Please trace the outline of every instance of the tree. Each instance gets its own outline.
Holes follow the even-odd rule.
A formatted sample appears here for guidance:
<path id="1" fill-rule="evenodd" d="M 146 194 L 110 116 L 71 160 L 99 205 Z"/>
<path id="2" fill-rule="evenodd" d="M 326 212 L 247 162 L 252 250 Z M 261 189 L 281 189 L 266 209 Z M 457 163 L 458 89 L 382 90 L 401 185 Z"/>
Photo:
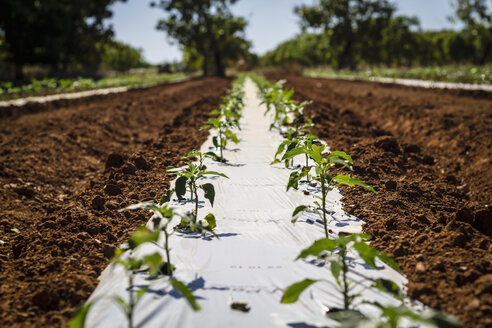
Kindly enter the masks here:
<path id="1" fill-rule="evenodd" d="M 250 43 L 245 39 L 244 30 L 247 23 L 242 17 L 234 17 L 229 9 L 229 5 L 235 4 L 238 0 L 161 0 L 158 5 L 152 2 L 152 6 L 157 6 L 169 13 L 167 17 L 159 21 L 157 29 L 164 31 L 184 49 L 190 52 L 191 48 L 201 55 L 203 75 L 209 76 L 212 70 L 214 75 L 225 76 L 225 64 L 227 60 L 236 60 L 242 56 L 248 54 Z"/>
<path id="2" fill-rule="evenodd" d="M 100 61 L 100 54 L 97 48 L 97 43 L 109 39 L 112 35 L 111 27 L 104 27 L 103 20 L 110 17 L 112 13 L 107 9 L 109 5 L 118 0 L 2 0 L 2 8 L 0 12 L 0 28 L 4 33 L 9 52 L 9 60 L 15 65 L 17 78 L 22 78 L 22 67 L 27 64 L 46 65 L 55 71 L 65 71 L 71 66 L 81 66 L 85 68 L 96 68 Z"/>
<path id="3" fill-rule="evenodd" d="M 480 36 L 482 40 L 482 50 L 477 62 L 477 63 L 483 66 L 492 50 L 492 13 L 490 4 L 491 4 L 490 0 L 455 0 L 454 4 L 456 9 L 456 18 L 465 23 L 468 30 L 474 35 Z M 486 5 L 488 1 L 489 5 Z M 455 18 L 451 18 L 453 21 Z"/>
<path id="4" fill-rule="evenodd" d="M 103 54 L 102 59 L 102 67 L 108 69 L 120 71 L 126 71 L 132 68 L 136 68 L 148 66 L 145 62 L 143 58 L 141 49 L 136 49 L 126 44 L 112 40 L 107 42 L 102 45 Z"/>
<path id="5" fill-rule="evenodd" d="M 343 68 L 348 66 L 352 69 L 356 69 L 356 63 L 355 54 L 357 49 L 363 48 L 373 51 L 378 48 L 378 43 L 381 38 L 382 31 L 387 25 L 395 10 L 394 5 L 387 0 L 319 0 L 318 4 L 311 6 L 304 5 L 296 7 L 294 11 L 301 19 L 301 26 L 304 32 L 308 29 L 320 29 L 326 32 L 332 30 L 332 36 L 330 42 L 331 46 L 337 50 L 338 54 L 338 67 Z"/>

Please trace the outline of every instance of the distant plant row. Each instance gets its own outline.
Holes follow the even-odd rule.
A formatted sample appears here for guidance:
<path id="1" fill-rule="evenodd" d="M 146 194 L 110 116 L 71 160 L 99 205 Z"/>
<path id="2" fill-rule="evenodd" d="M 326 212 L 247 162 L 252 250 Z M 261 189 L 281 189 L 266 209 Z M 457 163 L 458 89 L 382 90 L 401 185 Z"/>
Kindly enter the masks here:
<path id="1" fill-rule="evenodd" d="M 89 78 L 66 79 L 46 78 L 40 80 L 34 79 L 28 84 L 17 86 L 10 82 L 0 82 L 0 100 L 39 95 L 54 93 L 63 93 L 113 87 L 153 85 L 158 83 L 167 82 L 188 76 L 183 73 L 163 74 L 159 74 L 150 68 L 143 73 L 128 74 L 112 77 L 108 77 L 97 80 Z"/>

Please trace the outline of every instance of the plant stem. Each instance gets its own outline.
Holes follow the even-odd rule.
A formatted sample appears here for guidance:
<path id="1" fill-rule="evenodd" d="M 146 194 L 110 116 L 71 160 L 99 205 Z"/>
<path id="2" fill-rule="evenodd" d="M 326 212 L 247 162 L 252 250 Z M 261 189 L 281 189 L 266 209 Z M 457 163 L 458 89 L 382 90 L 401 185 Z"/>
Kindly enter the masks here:
<path id="1" fill-rule="evenodd" d="M 329 237 L 328 232 L 327 224 L 326 211 L 325 206 L 326 208 L 326 202 L 327 190 L 328 186 L 326 186 L 325 182 L 326 180 L 324 174 L 323 172 L 321 175 L 321 179 L 322 199 L 322 206 L 323 220 L 325 235 L 327 239 Z"/>
<path id="2" fill-rule="evenodd" d="M 135 302 L 133 292 L 133 271 L 130 271 L 129 278 L 129 307 L 127 315 L 129 328 L 133 328 L 133 313 L 135 305 Z"/>
<path id="3" fill-rule="evenodd" d="M 166 225 L 163 230 L 164 231 L 165 239 L 165 249 L 167 261 L 167 275 L 170 276 L 172 275 L 171 263 L 170 258 L 170 253 L 169 249 L 168 244 L 169 235 L 167 231 L 167 225 Z"/>
<path id="4" fill-rule="evenodd" d="M 348 292 L 348 285 L 347 280 L 348 266 L 346 262 L 346 250 L 347 249 L 343 248 L 340 255 L 342 259 L 342 272 L 343 286 L 344 306 L 344 310 L 349 310 L 350 304 L 350 302 Z"/>
<path id="5" fill-rule="evenodd" d="M 195 223 L 197 222 L 198 214 L 198 196 L 196 184 L 194 188 L 195 198 Z"/>
<path id="6" fill-rule="evenodd" d="M 223 160 L 223 150 L 222 135 L 222 131 L 223 130 L 219 129 L 219 142 L 220 154 L 220 158 L 222 162 Z"/>
<path id="7" fill-rule="evenodd" d="M 309 165 L 308 160 L 308 156 L 309 155 L 305 154 L 306 163 L 306 167 L 310 166 Z M 310 182 L 309 177 L 309 170 L 306 177 L 308 183 Z"/>

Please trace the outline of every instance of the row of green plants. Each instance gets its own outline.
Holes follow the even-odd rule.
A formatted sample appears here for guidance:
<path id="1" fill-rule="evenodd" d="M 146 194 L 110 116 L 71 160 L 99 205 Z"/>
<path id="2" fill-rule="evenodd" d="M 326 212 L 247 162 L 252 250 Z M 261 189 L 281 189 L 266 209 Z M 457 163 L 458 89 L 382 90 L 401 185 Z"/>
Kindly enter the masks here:
<path id="1" fill-rule="evenodd" d="M 468 65 L 456 65 L 436 66 L 397 68 L 369 68 L 357 70 L 338 70 L 328 67 L 309 68 L 304 70 L 304 74 L 315 77 L 336 77 L 360 79 L 383 78 L 406 79 L 414 79 L 441 82 L 466 83 L 479 84 L 492 84 L 492 64 L 487 64 L 482 66 Z"/>
<path id="2" fill-rule="evenodd" d="M 214 129 L 213 141 L 216 151 L 203 153 L 195 150 L 182 157 L 189 162 L 181 168 L 169 167 L 167 172 L 176 176 L 174 187 L 165 192 L 158 203 L 150 202 L 143 202 L 126 207 L 120 211 L 139 210 L 146 210 L 152 212 L 151 229 L 144 226 L 139 227 L 131 236 L 125 244 L 117 249 L 111 263 L 123 267 L 128 279 L 128 297 L 115 296 L 112 298 L 125 314 L 129 328 L 133 328 L 135 324 L 134 316 L 136 307 L 149 288 L 134 284 L 137 275 L 143 275 L 150 283 L 168 281 L 170 286 L 182 294 L 193 310 L 198 311 L 200 307 L 193 293 L 185 283 L 176 278 L 175 273 L 177 269 L 171 260 L 170 236 L 175 233 L 184 234 L 197 234 L 212 238 L 219 238 L 214 231 L 216 220 L 214 214 L 210 213 L 202 217 L 199 213 L 200 194 L 214 206 L 215 192 L 214 184 L 203 182 L 206 177 L 214 176 L 228 178 L 224 173 L 208 170 L 205 162 L 206 158 L 225 163 L 224 149 L 227 145 L 227 141 L 240 142 L 233 130 L 240 128 L 239 121 L 244 104 L 242 87 L 244 82 L 244 76 L 235 80 L 228 96 L 224 97 L 220 109 L 210 112 L 211 117 L 201 129 Z M 88 312 L 100 299 L 94 299 L 79 308 L 70 324 L 71 328 L 84 327 Z M 143 245 L 150 243 L 162 250 L 150 254 L 140 255 L 138 249 Z M 188 210 L 173 207 L 169 204 L 175 196 L 180 205 L 193 204 L 192 209 Z M 231 303 L 231 309 L 243 309 L 244 303 Z M 173 227 L 171 225 L 174 219 L 178 219 L 179 223 Z M 161 253 L 165 254 L 164 258 Z"/>
<path id="3" fill-rule="evenodd" d="M 328 228 L 328 216 L 333 213 L 327 205 L 328 192 L 339 185 L 353 187 L 358 186 L 376 194 L 374 189 L 361 180 L 346 174 L 338 174 L 341 170 L 353 171 L 353 159 L 343 151 L 330 151 L 310 130 L 314 125 L 310 119 L 304 115 L 304 108 L 309 102 L 298 104 L 292 100 L 294 91 L 285 89 L 282 81 L 272 83 L 262 77 L 251 75 L 260 89 L 259 94 L 267 108 L 265 114 L 274 111 L 272 128 L 278 128 L 285 138 L 278 148 L 272 164 L 283 163 L 292 170 L 286 188 L 287 192 L 290 188 L 298 189 L 301 183 L 320 188 L 321 193 L 311 205 L 301 205 L 294 209 L 291 222 L 295 223 L 305 210 L 316 213 L 323 222 L 324 238 L 314 241 L 312 245 L 302 250 L 295 260 L 314 258 L 317 265 L 324 264 L 329 267 L 332 279 L 304 279 L 289 286 L 284 290 L 281 302 L 287 304 L 297 302 L 301 294 L 312 285 L 316 283 L 327 283 L 340 294 L 342 306 L 328 309 L 326 313 L 327 317 L 338 322 L 340 327 L 387 327 L 395 328 L 409 322 L 426 324 L 437 327 L 459 327 L 455 319 L 432 310 L 419 312 L 404 303 L 405 299 L 404 294 L 396 283 L 390 280 L 381 278 L 374 279 L 360 275 L 358 280 L 349 279 L 349 273 L 358 275 L 354 268 L 358 260 L 356 256 L 360 257 L 366 266 L 378 270 L 385 264 L 397 271 L 402 272 L 396 262 L 387 254 L 379 251 L 369 245 L 370 236 L 366 234 L 351 234 L 339 233 L 336 237 Z M 362 300 L 361 290 L 373 289 L 388 294 L 400 302 L 400 306 L 395 306 Z M 380 315 L 376 317 L 368 316 L 361 312 L 361 306 L 371 306 L 379 310 Z M 300 164 L 294 166 L 296 157 L 300 157 Z"/>
<path id="4" fill-rule="evenodd" d="M 61 79 L 52 78 L 36 79 L 32 78 L 30 83 L 22 85 L 16 85 L 12 82 L 0 82 L 0 100 L 5 99 L 9 99 L 30 96 L 47 93 L 65 93 L 95 89 L 105 88 L 130 86 L 132 87 L 157 84 L 187 77 L 187 75 L 183 73 L 158 74 L 155 69 L 148 69 L 141 73 L 132 73 L 120 75 L 112 77 L 106 77 L 98 80 L 89 78 Z"/>

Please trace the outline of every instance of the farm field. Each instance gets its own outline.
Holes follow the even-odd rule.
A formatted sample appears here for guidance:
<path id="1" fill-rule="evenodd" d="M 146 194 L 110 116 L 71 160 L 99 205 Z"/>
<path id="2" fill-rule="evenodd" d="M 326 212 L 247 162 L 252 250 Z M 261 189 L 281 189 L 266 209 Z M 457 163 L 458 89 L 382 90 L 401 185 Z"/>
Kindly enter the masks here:
<path id="1" fill-rule="evenodd" d="M 76 307 L 85 301 L 97 284 L 97 278 L 113 254 L 114 248 L 127 239 L 130 232 L 148 219 L 140 213 L 119 213 L 118 209 L 135 202 L 158 197 L 169 185 L 170 176 L 166 172 L 167 165 L 180 165 L 182 156 L 203 143 L 209 133 L 197 129 L 208 119 L 208 111 L 217 108 L 231 81 L 223 78 L 206 78 L 130 91 L 120 94 L 25 106 L 21 108 L 2 108 L 2 118 L 0 124 L 0 201 L 2 245 L 0 259 L 0 299 L 0 326 L 11 327 L 41 326 L 66 327 Z"/>
<path id="2" fill-rule="evenodd" d="M 490 93 L 462 91 L 432 90 L 374 83 L 278 75 L 267 76 L 272 80 L 286 79 L 286 87 L 295 89 L 296 100 L 313 99 L 313 104 L 306 107 L 306 113 L 316 125 L 315 133 L 332 147 L 350 153 L 356 163 L 354 168 L 357 176 L 376 188 L 380 193 L 375 196 L 357 190 L 343 191 L 346 210 L 367 222 L 363 231 L 375 237 L 372 245 L 393 255 L 409 279 L 408 290 L 409 295 L 433 307 L 458 316 L 464 327 L 487 327 L 491 325 L 492 244 L 490 243 L 492 215 L 490 207 L 492 192 L 491 150 L 492 136 L 492 99 Z"/>
<path id="3" fill-rule="evenodd" d="M 182 166 L 181 156 L 202 144 L 209 132 L 197 130 L 208 118 L 208 112 L 217 108 L 230 85 L 230 79 L 205 78 L 111 95 L 3 110 L 0 134 L 2 160 L 0 169 L 2 218 L 1 291 L 2 301 L 0 310 L 7 326 L 20 327 L 32 325 L 66 326 L 76 306 L 84 302 L 96 287 L 98 276 L 107 265 L 115 247 L 121 244 L 137 226 L 149 219 L 140 212 L 117 212 L 120 208 L 141 201 L 158 200 L 174 177 L 165 171 L 169 165 Z M 339 81 L 292 76 L 270 75 L 271 80 L 286 79 L 286 87 L 296 88 L 296 100 L 313 100 L 305 112 L 316 125 L 314 132 L 334 149 L 346 150 L 355 159 L 354 174 L 376 188 L 380 194 L 374 195 L 355 189 L 349 191 L 341 187 L 346 211 L 365 221 L 364 231 L 375 237 L 372 245 L 394 257 L 409 280 L 408 295 L 437 309 L 458 316 L 464 327 L 485 327 L 490 324 L 491 266 L 490 220 L 491 182 L 490 175 L 492 102 L 489 92 L 430 90 L 365 82 Z"/>

